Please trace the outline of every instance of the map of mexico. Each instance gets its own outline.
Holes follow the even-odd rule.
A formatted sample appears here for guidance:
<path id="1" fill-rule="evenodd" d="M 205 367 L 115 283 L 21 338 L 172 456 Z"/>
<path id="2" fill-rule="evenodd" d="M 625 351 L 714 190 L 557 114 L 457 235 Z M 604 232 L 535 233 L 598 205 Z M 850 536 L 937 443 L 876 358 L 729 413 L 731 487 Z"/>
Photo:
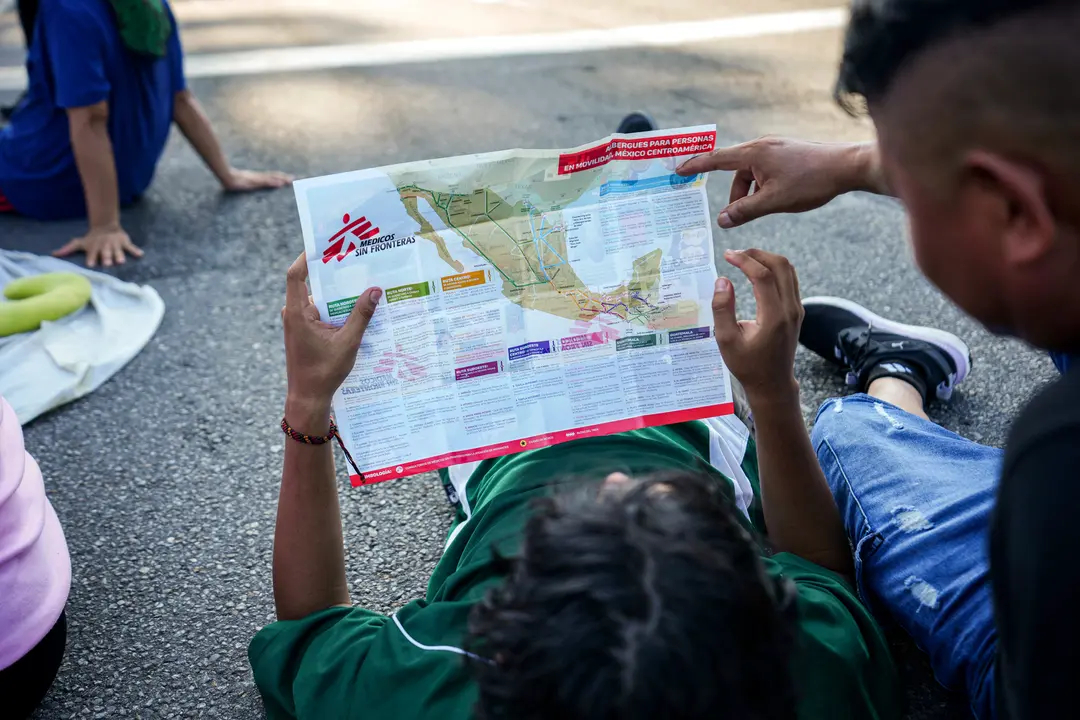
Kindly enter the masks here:
<path id="1" fill-rule="evenodd" d="M 355 370 L 334 400 L 338 424 L 367 481 L 387 479 L 581 436 L 729 412 L 726 373 L 712 337 L 709 303 L 715 273 L 704 177 L 681 178 L 672 171 L 686 157 L 713 149 L 715 129 L 704 127 L 607 139 L 569 152 L 518 150 L 411 163 L 301 181 L 295 185 L 315 301 L 327 322 L 342 323 L 357 295 L 373 283 L 387 291 L 365 338 Z"/>

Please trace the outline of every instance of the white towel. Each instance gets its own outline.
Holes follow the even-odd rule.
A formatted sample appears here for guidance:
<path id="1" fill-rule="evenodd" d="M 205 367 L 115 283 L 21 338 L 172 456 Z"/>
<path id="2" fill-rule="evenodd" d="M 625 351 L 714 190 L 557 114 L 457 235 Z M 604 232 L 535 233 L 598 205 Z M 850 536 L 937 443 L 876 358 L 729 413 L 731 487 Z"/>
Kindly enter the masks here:
<path id="1" fill-rule="evenodd" d="M 23 426 L 42 413 L 90 393 L 116 373 L 145 346 L 158 328 L 164 313 L 164 303 L 153 287 L 137 285 L 54 258 L 19 252 L 0 250 L 0 289 L 18 277 L 53 272 L 74 272 L 86 276 L 91 282 L 92 296 L 89 304 L 82 310 L 53 322 L 45 322 L 39 330 L 0 338 L 0 394 L 8 400 Z"/>

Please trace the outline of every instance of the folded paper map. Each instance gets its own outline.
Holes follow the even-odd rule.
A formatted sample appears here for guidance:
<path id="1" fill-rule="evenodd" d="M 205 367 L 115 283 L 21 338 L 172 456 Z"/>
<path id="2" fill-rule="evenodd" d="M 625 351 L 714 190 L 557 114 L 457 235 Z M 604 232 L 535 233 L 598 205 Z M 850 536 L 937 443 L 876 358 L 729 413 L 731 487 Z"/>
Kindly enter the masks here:
<path id="1" fill-rule="evenodd" d="M 572 150 L 514 150 L 402 164 L 299 181 L 295 185 L 314 300 L 325 322 L 341 325 L 364 289 L 377 285 L 385 292 L 365 335 L 354 369 L 334 397 L 334 414 L 346 444 L 364 475 L 351 477 L 353 484 L 391 479 L 581 438 L 732 413 L 728 376 L 714 341 L 710 303 L 716 273 L 704 176 L 681 177 L 673 172 L 682 161 L 715 147 L 715 127 L 703 126 L 612 137 Z"/>

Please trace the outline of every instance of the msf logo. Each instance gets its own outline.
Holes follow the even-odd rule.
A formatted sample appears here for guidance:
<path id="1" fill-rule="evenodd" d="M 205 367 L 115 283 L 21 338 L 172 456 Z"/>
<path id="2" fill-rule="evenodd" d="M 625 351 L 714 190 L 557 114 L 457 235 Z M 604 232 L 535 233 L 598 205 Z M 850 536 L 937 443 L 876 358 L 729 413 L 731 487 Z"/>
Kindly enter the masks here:
<path id="1" fill-rule="evenodd" d="M 353 222 L 347 212 L 342 219 L 344 227 L 329 239 L 329 247 L 323 252 L 322 261 L 325 264 L 333 260 L 340 262 L 357 248 L 354 241 L 350 241 L 347 249 L 342 250 L 347 236 L 350 232 L 359 242 L 379 235 L 379 227 L 374 227 L 363 215 Z"/>

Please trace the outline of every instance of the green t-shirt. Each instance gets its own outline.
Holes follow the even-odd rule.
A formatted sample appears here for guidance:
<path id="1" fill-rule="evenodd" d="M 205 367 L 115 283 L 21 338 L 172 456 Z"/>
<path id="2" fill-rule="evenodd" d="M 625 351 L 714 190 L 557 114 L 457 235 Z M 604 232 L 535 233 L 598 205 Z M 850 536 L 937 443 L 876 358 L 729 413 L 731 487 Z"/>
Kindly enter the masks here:
<path id="1" fill-rule="evenodd" d="M 694 422 L 580 440 L 483 462 L 469 477 L 445 551 L 431 577 L 425 598 L 410 602 L 391 617 L 360 608 L 331 608 L 294 621 L 276 622 L 262 629 L 251 642 L 248 654 L 269 718 L 332 719 L 472 718 L 477 692 L 466 665 L 463 646 L 470 609 L 489 587 L 503 579 L 494 568 L 492 549 L 509 554 L 516 549 L 532 500 L 588 478 L 601 478 L 617 470 L 632 476 L 663 469 L 709 471 L 729 489 L 733 483 L 710 465 L 710 430 L 704 423 Z M 799 720 L 899 719 L 901 702 L 896 674 L 883 634 L 846 581 L 838 575 L 791 554 L 783 553 L 764 559 L 768 571 L 785 576 L 797 586 L 798 635 L 791 667 L 799 696 Z M 749 479 L 757 497 L 755 452 L 752 440 L 746 442 L 740 471 Z M 756 500 L 747 510 L 759 531 L 765 530 Z"/>

